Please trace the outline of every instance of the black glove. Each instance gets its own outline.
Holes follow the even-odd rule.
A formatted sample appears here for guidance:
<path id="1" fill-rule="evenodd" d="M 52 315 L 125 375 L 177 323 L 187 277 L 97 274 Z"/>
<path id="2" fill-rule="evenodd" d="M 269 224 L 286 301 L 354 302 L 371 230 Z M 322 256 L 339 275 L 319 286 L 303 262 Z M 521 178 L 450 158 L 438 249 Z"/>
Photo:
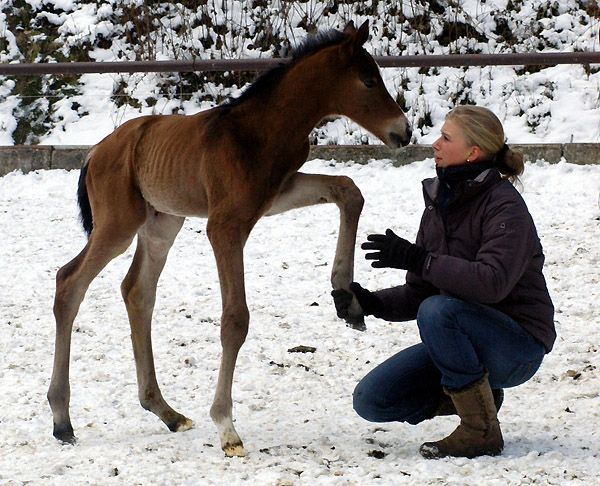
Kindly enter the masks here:
<path id="1" fill-rule="evenodd" d="M 374 315 L 376 316 L 383 311 L 383 304 L 381 300 L 368 290 L 363 288 L 360 284 L 354 282 L 350 284 L 350 288 L 356 297 L 365 315 Z M 346 317 L 347 313 L 353 297 L 352 293 L 342 289 L 332 290 L 331 295 L 333 296 L 337 314 L 342 319 Z"/>
<path id="2" fill-rule="evenodd" d="M 347 316 L 349 307 L 353 298 L 353 294 L 344 289 L 331 290 L 331 293 L 333 297 L 337 315 L 339 318 L 343 319 Z"/>
<path id="3" fill-rule="evenodd" d="M 415 273 L 421 275 L 424 263 L 428 252 L 424 249 L 396 235 L 391 229 L 387 229 L 385 235 L 379 234 L 368 235 L 367 239 L 368 241 L 362 244 L 361 248 L 365 250 L 377 250 L 377 252 L 371 253 L 367 253 L 364 257 L 368 260 L 374 260 L 371 267 L 378 268 L 390 267 L 392 268 L 405 269 Z"/>

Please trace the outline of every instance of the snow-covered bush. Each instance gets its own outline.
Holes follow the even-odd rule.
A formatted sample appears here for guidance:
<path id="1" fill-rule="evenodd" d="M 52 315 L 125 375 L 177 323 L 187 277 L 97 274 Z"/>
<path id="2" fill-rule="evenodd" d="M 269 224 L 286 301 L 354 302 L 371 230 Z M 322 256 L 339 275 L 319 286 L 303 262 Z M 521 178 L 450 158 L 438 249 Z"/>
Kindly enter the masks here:
<path id="1" fill-rule="evenodd" d="M 0 62 L 102 61 L 285 57 L 302 38 L 319 29 L 342 28 L 351 19 L 357 24 L 369 18 L 372 26 L 368 48 L 374 55 L 394 55 L 596 50 L 598 46 L 600 8 L 594 0 L 408 0 L 394 2 L 375 0 L 346 1 L 186 0 L 175 2 L 129 0 L 5 0 L 0 14 Z M 0 77 L 0 143 L 46 143 L 64 140 L 68 124 L 99 115 L 94 110 L 107 111 L 107 99 L 113 125 L 143 113 L 191 113 L 213 105 L 239 92 L 257 73 L 232 72 L 228 73 L 163 73 L 157 74 L 14 77 Z M 480 103 L 489 106 L 501 115 L 519 120 L 513 131 L 532 135 L 561 133 L 552 122 L 554 108 L 568 88 L 562 68 L 521 67 L 384 69 L 387 86 L 413 121 L 416 141 L 427 141 L 432 128 L 438 125 L 449 108 L 460 103 Z M 315 143 L 375 143 L 374 138 L 349 121 L 334 120 L 317 127 L 312 138 Z M 582 108 L 599 111 L 598 92 L 600 81 L 597 69 L 572 65 L 569 70 L 579 89 L 584 88 Z"/>

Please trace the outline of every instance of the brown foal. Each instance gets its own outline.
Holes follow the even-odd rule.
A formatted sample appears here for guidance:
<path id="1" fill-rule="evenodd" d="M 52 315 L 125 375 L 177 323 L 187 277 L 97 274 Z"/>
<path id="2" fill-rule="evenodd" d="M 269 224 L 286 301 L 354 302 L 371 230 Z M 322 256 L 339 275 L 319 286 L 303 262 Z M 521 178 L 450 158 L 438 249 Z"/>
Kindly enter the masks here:
<path id="1" fill-rule="evenodd" d="M 340 228 L 331 278 L 333 289 L 348 288 L 352 281 L 356 231 L 363 204 L 362 194 L 349 177 L 297 173 L 309 155 L 309 133 L 324 116 L 335 114 L 347 116 L 381 139 L 388 147 L 397 148 L 408 143 L 412 133 L 406 117 L 387 91 L 374 60 L 362 47 L 368 37 L 367 21 L 357 30 L 351 22 L 342 32 L 330 31 L 305 42 L 290 60 L 265 73 L 238 98 L 192 116 L 143 116 L 123 124 L 89 151 L 81 172 L 78 192 L 82 218 L 90 238 L 81 253 L 58 271 L 54 310 L 57 328 L 54 367 L 48 394 L 54 421 L 54 436 L 63 442 L 75 442 L 69 414 L 69 361 L 72 326 L 89 284 L 112 259 L 126 250 L 137 234 L 137 246 L 133 262 L 121 286 L 130 323 L 141 406 L 157 415 L 173 431 L 187 430 L 193 422 L 171 408 L 163 398 L 155 374 L 150 331 L 157 284 L 169 251 L 187 216 L 208 217 L 207 233 L 216 258 L 222 298 L 221 338 L 222 358 L 214 400 L 210 414 L 218 430 L 222 448 L 229 457 L 245 455 L 244 447 L 233 425 L 231 389 L 237 355 L 247 335 L 249 320 L 244 283 L 243 248 L 258 218 L 305 206 L 333 202 L 340 208 Z M 354 298 L 347 319 L 354 327 L 364 325 L 362 310 Z"/>

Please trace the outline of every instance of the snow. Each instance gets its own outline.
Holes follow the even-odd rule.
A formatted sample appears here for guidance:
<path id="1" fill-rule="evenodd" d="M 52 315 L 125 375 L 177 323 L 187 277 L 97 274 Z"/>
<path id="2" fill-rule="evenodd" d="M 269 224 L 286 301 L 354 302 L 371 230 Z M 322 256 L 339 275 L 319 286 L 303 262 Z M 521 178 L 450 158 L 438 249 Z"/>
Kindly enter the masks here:
<path id="1" fill-rule="evenodd" d="M 338 210 L 332 205 L 306 208 L 259 220 L 245 249 L 247 293 L 251 316 L 250 331 L 239 357 L 234 383 L 234 418 L 249 455 L 243 458 L 225 458 L 208 413 L 215 387 L 220 357 L 219 327 L 220 297 L 215 266 L 202 219 L 188 219 L 173 248 L 159 286 L 153 331 L 156 367 L 163 394 L 174 407 L 196 422 L 192 430 L 172 434 L 156 417 L 139 407 L 127 319 L 118 288 L 132 258 L 133 247 L 112 262 L 91 285 L 74 326 L 71 375 L 71 415 L 78 441 L 74 446 L 61 445 L 52 436 L 52 418 L 45 396 L 51 374 L 54 334 L 52 308 L 55 272 L 81 250 L 86 240 L 79 224 L 75 196 L 78 171 L 14 172 L 0 179 L 1 274 L 0 341 L 0 485 L 224 485 L 252 484 L 264 486 L 328 485 L 597 485 L 600 468 L 600 408 L 598 274 L 600 165 L 528 163 L 522 180 L 524 197 L 535 220 L 547 256 L 545 273 L 555 305 L 558 340 L 534 379 L 508 391 L 499 417 L 507 446 L 501 456 L 472 459 L 425 460 L 417 453 L 420 443 L 444 437 L 457 425 L 457 417 L 442 417 L 414 426 L 399 423 L 373 424 L 363 420 L 352 411 L 351 393 L 360 378 L 389 355 L 419 340 L 415 322 L 391 323 L 367 317 L 367 332 L 352 331 L 335 316 L 328 280 L 337 234 Z M 318 160 L 307 163 L 303 171 L 352 176 L 366 198 L 357 245 L 370 233 L 392 228 L 397 234 L 413 240 L 423 206 L 419 181 L 434 174 L 431 158 L 396 169 L 389 160 L 372 161 L 367 165 Z M 357 250 L 355 279 L 372 290 L 403 282 L 403 271 L 372 269 Z M 315 353 L 292 353 L 287 350 L 302 345 L 316 347 Z"/>
<path id="2" fill-rule="evenodd" d="M 440 68 L 437 75 L 412 76 L 404 95 L 411 109 L 406 113 L 415 130 L 412 143 L 431 144 L 437 138 L 447 112 L 454 106 L 447 96 L 463 87 L 474 103 L 490 108 L 502 121 L 509 144 L 530 143 L 598 143 L 600 139 L 600 75 L 587 77 L 582 66 L 560 65 L 526 76 L 514 77 L 514 70 L 509 67 L 472 68 L 465 72 L 452 68 Z M 82 82 L 86 87 L 82 94 L 65 99 L 54 108 L 61 121 L 41 142 L 47 145 L 93 145 L 124 122 L 140 115 L 140 111 L 128 105 L 117 107 L 111 101 L 112 86 L 118 82 L 118 76 L 110 74 L 87 74 L 82 76 Z M 336 118 L 319 129 L 317 141 L 343 145 L 378 144 L 382 142 L 348 118 Z M 193 114 L 212 105 L 208 102 L 199 103 L 193 99 L 185 102 L 161 97 L 155 106 L 140 110 L 145 114 L 169 114 L 180 109 L 183 114 Z M 128 82 L 140 98 L 152 97 L 155 90 L 152 78 L 144 75 L 131 75 Z M 401 82 L 402 74 L 398 69 L 383 69 L 382 74 L 390 91 Z M 11 133 L 12 117 L 0 112 L 0 120 L 6 118 L 7 130 L 0 129 L 0 144 L 12 145 Z M 414 125 L 417 112 L 429 112 L 433 126 L 419 129 Z M 77 111 L 72 110 L 72 101 L 80 105 Z M 208 91 L 215 91 L 219 88 L 207 86 Z"/>
<path id="3" fill-rule="evenodd" d="M 173 249 L 159 285 L 153 332 L 156 369 L 163 393 L 172 406 L 196 422 L 191 430 L 175 434 L 139 406 L 127 319 L 119 288 L 133 254 L 133 247 L 112 262 L 92 284 L 75 323 L 71 360 L 71 415 L 79 443 L 64 447 L 52 437 L 52 417 L 45 397 L 52 369 L 54 337 L 53 299 L 55 273 L 85 246 L 75 199 L 78 171 L 14 172 L 0 179 L 0 261 L 0 388 L 0 485 L 258 485 L 262 486 L 365 485 L 597 485 L 600 472 L 600 376 L 598 245 L 600 234 L 600 165 L 549 164 L 541 160 L 527 165 L 522 181 L 524 197 L 535 220 L 546 255 L 545 273 L 556 310 L 558 341 L 534 379 L 507 392 L 500 416 L 506 447 L 500 457 L 427 461 L 418 454 L 419 444 L 445 436 L 457 425 L 457 417 L 438 418 L 419 425 L 367 423 L 353 412 L 351 393 L 359 378 L 389 356 L 419 340 L 415 322 L 394 324 L 368 317 L 366 333 L 353 331 L 334 315 L 329 278 L 337 234 L 338 210 L 332 205 L 301 209 L 259 221 L 245 248 L 247 296 L 251 315 L 250 332 L 238 360 L 233 390 L 235 423 L 249 454 L 244 458 L 225 458 L 209 414 L 220 362 L 220 291 L 204 219 L 187 219 Z M 414 143 L 430 144 L 437 138 L 446 113 L 458 103 L 475 103 L 490 108 L 502 119 L 509 144 L 532 143 L 600 142 L 600 73 L 597 66 L 565 65 L 528 73 L 519 67 L 502 66 L 430 69 L 426 74 L 415 68 L 381 70 L 391 96 L 404 95 L 409 119 L 415 124 Z M 471 51 L 489 53 L 512 52 L 496 32 L 496 13 L 501 11 L 519 42 L 515 52 L 598 51 L 600 22 L 573 0 L 551 3 L 534 0 L 507 11 L 507 0 L 465 0 L 456 11 L 457 19 L 469 17 L 489 41 L 475 46 L 472 39 L 456 39 L 451 46 L 441 47 L 435 35 L 406 30 L 406 24 L 395 24 L 396 38 L 383 35 L 389 5 L 381 1 L 381 18 L 372 18 L 371 36 L 365 47 L 374 55 L 444 54 Z M 158 91 L 156 75 L 87 74 L 80 77 L 80 93 L 53 103 L 53 128 L 39 140 L 41 144 L 93 145 L 119 125 L 141 114 L 195 113 L 211 106 L 216 94 L 236 96 L 242 86 L 227 88 L 208 81 L 186 102 Z M 358 247 L 367 234 L 391 228 L 398 234 L 413 240 L 423 207 L 420 181 L 434 174 L 431 158 L 396 169 L 389 160 L 372 161 L 367 165 L 320 160 L 308 162 L 305 171 L 352 176 L 367 201 L 359 227 Z M 101 38 L 110 39 L 110 46 L 88 52 L 97 62 L 135 59 L 135 47 L 127 44 L 123 26 L 111 21 L 118 4 L 65 0 L 27 0 L 27 4 L 39 10 L 43 4 L 52 7 L 38 14 L 59 26 L 64 51 Z M 231 58 L 263 56 L 241 32 L 251 32 L 265 11 L 258 8 L 248 14 L 229 1 L 227 16 L 221 7 L 209 12 L 216 21 L 236 21 L 241 29 L 238 37 L 226 36 Z M 297 26 L 308 9 L 314 9 L 321 29 L 339 27 L 339 17 L 322 15 L 323 2 L 295 2 L 287 24 L 274 16 L 273 32 L 297 45 L 306 32 Z M 324 125 L 314 134 L 318 143 L 380 143 L 350 120 L 339 118 Z M 14 80 L 0 79 L 0 145 L 13 145 L 20 99 L 12 93 Z M 403 271 L 372 269 L 357 250 L 355 279 L 371 290 L 402 283 Z M 0 62 L 23 61 L 5 12 L 0 12 L 0 33 L 5 42 Z M 142 108 L 113 103 L 114 87 L 123 82 Z M 186 42 L 204 57 L 223 54 L 213 46 L 201 47 L 200 24 Z M 157 45 L 156 59 L 172 59 L 182 47 L 177 39 Z M 559 13 L 539 20 L 539 36 L 527 36 L 529 25 L 545 5 Z M 401 3 L 408 20 L 426 12 L 419 2 Z M 287 351 L 301 345 L 315 347 L 315 353 L 294 353 Z M 184 20 L 175 9 L 169 18 L 174 25 Z M 416 126 L 428 114 L 431 125 Z M 441 33 L 441 17 L 431 25 Z M 276 13 L 278 1 L 267 7 Z M 355 15 L 356 25 L 366 19 Z"/>
<path id="4" fill-rule="evenodd" d="M 200 58 L 253 58 L 287 54 L 278 50 L 283 44 L 297 45 L 308 35 L 302 22 L 313 23 L 320 29 L 341 28 L 350 18 L 358 25 L 368 18 L 371 22 L 370 37 L 365 48 L 374 55 L 449 55 L 459 53 L 559 52 L 598 51 L 600 21 L 590 1 L 566 0 L 559 2 L 528 0 L 521 2 L 464 0 L 447 6 L 442 14 L 433 12 L 434 3 L 413 1 L 400 4 L 404 16 L 398 16 L 394 2 L 375 2 L 378 15 L 363 16 L 360 8 L 343 2 L 335 10 L 326 2 L 258 2 L 266 4 L 251 9 L 252 2 L 220 1 L 201 2 L 194 8 L 187 8 L 185 3 L 153 3 L 161 25 L 145 39 L 140 39 L 119 21 L 118 10 L 144 2 L 87 2 L 77 0 L 29 0 L 36 23 L 44 23 L 46 18 L 56 26 L 59 50 L 65 55 L 83 48 L 93 60 L 102 62 L 147 59 L 190 59 L 191 53 Z M 598 64 L 588 65 L 559 65 L 528 74 L 522 66 L 508 66 L 456 68 L 385 68 L 383 73 L 388 89 L 394 98 L 405 97 L 408 116 L 415 128 L 412 142 L 426 144 L 434 140 L 441 127 L 445 113 L 458 103 L 472 103 L 488 107 L 500 116 L 509 137 L 509 143 L 600 143 L 600 73 Z M 219 98 L 237 94 L 241 86 L 225 86 L 219 81 L 206 80 L 206 73 L 198 73 L 197 84 L 177 86 L 175 73 L 152 74 L 86 75 L 79 79 L 79 95 L 64 97 L 64 103 L 58 105 L 52 95 L 43 135 L 32 137 L 33 142 L 48 145 L 70 145 L 93 144 L 126 120 L 145 114 L 193 113 L 213 105 Z M 17 123 L 30 109 L 6 77 L 0 77 L 0 145 L 13 145 Z M 314 137 L 319 144 L 376 144 L 380 142 L 355 124 L 344 119 L 342 131 L 337 121 L 327 123 L 315 130 Z M 5 47 L 0 56 L 1 62 L 24 62 L 26 53 L 20 51 L 12 25 L 0 11 L 0 36 Z M 460 36 L 451 40 L 440 39 L 444 26 L 463 20 L 478 33 L 479 39 Z M 266 24 L 274 40 L 272 50 L 252 47 Z M 135 107 L 114 101 L 128 95 L 137 102 Z M 431 18 L 431 29 L 418 29 L 421 17 Z M 507 34 L 497 25 L 500 20 L 506 21 L 510 30 Z M 583 110 L 590 122 L 582 125 L 580 114 Z M 172 89 L 160 90 L 168 81 Z M 182 34 L 176 28 L 186 26 Z"/>

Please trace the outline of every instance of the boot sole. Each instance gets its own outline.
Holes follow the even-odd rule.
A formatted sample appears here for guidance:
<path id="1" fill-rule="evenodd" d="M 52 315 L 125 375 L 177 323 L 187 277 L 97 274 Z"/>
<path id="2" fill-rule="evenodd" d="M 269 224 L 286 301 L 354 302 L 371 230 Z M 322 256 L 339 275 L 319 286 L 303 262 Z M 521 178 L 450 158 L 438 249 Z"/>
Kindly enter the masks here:
<path id="1" fill-rule="evenodd" d="M 461 457 L 470 459 L 482 456 L 496 456 L 502 453 L 503 448 L 497 448 L 485 450 L 474 454 L 457 455 L 453 455 L 439 449 L 436 445 L 428 443 L 423 443 L 420 448 L 419 451 L 422 456 L 427 459 L 439 459 L 447 457 Z"/>

